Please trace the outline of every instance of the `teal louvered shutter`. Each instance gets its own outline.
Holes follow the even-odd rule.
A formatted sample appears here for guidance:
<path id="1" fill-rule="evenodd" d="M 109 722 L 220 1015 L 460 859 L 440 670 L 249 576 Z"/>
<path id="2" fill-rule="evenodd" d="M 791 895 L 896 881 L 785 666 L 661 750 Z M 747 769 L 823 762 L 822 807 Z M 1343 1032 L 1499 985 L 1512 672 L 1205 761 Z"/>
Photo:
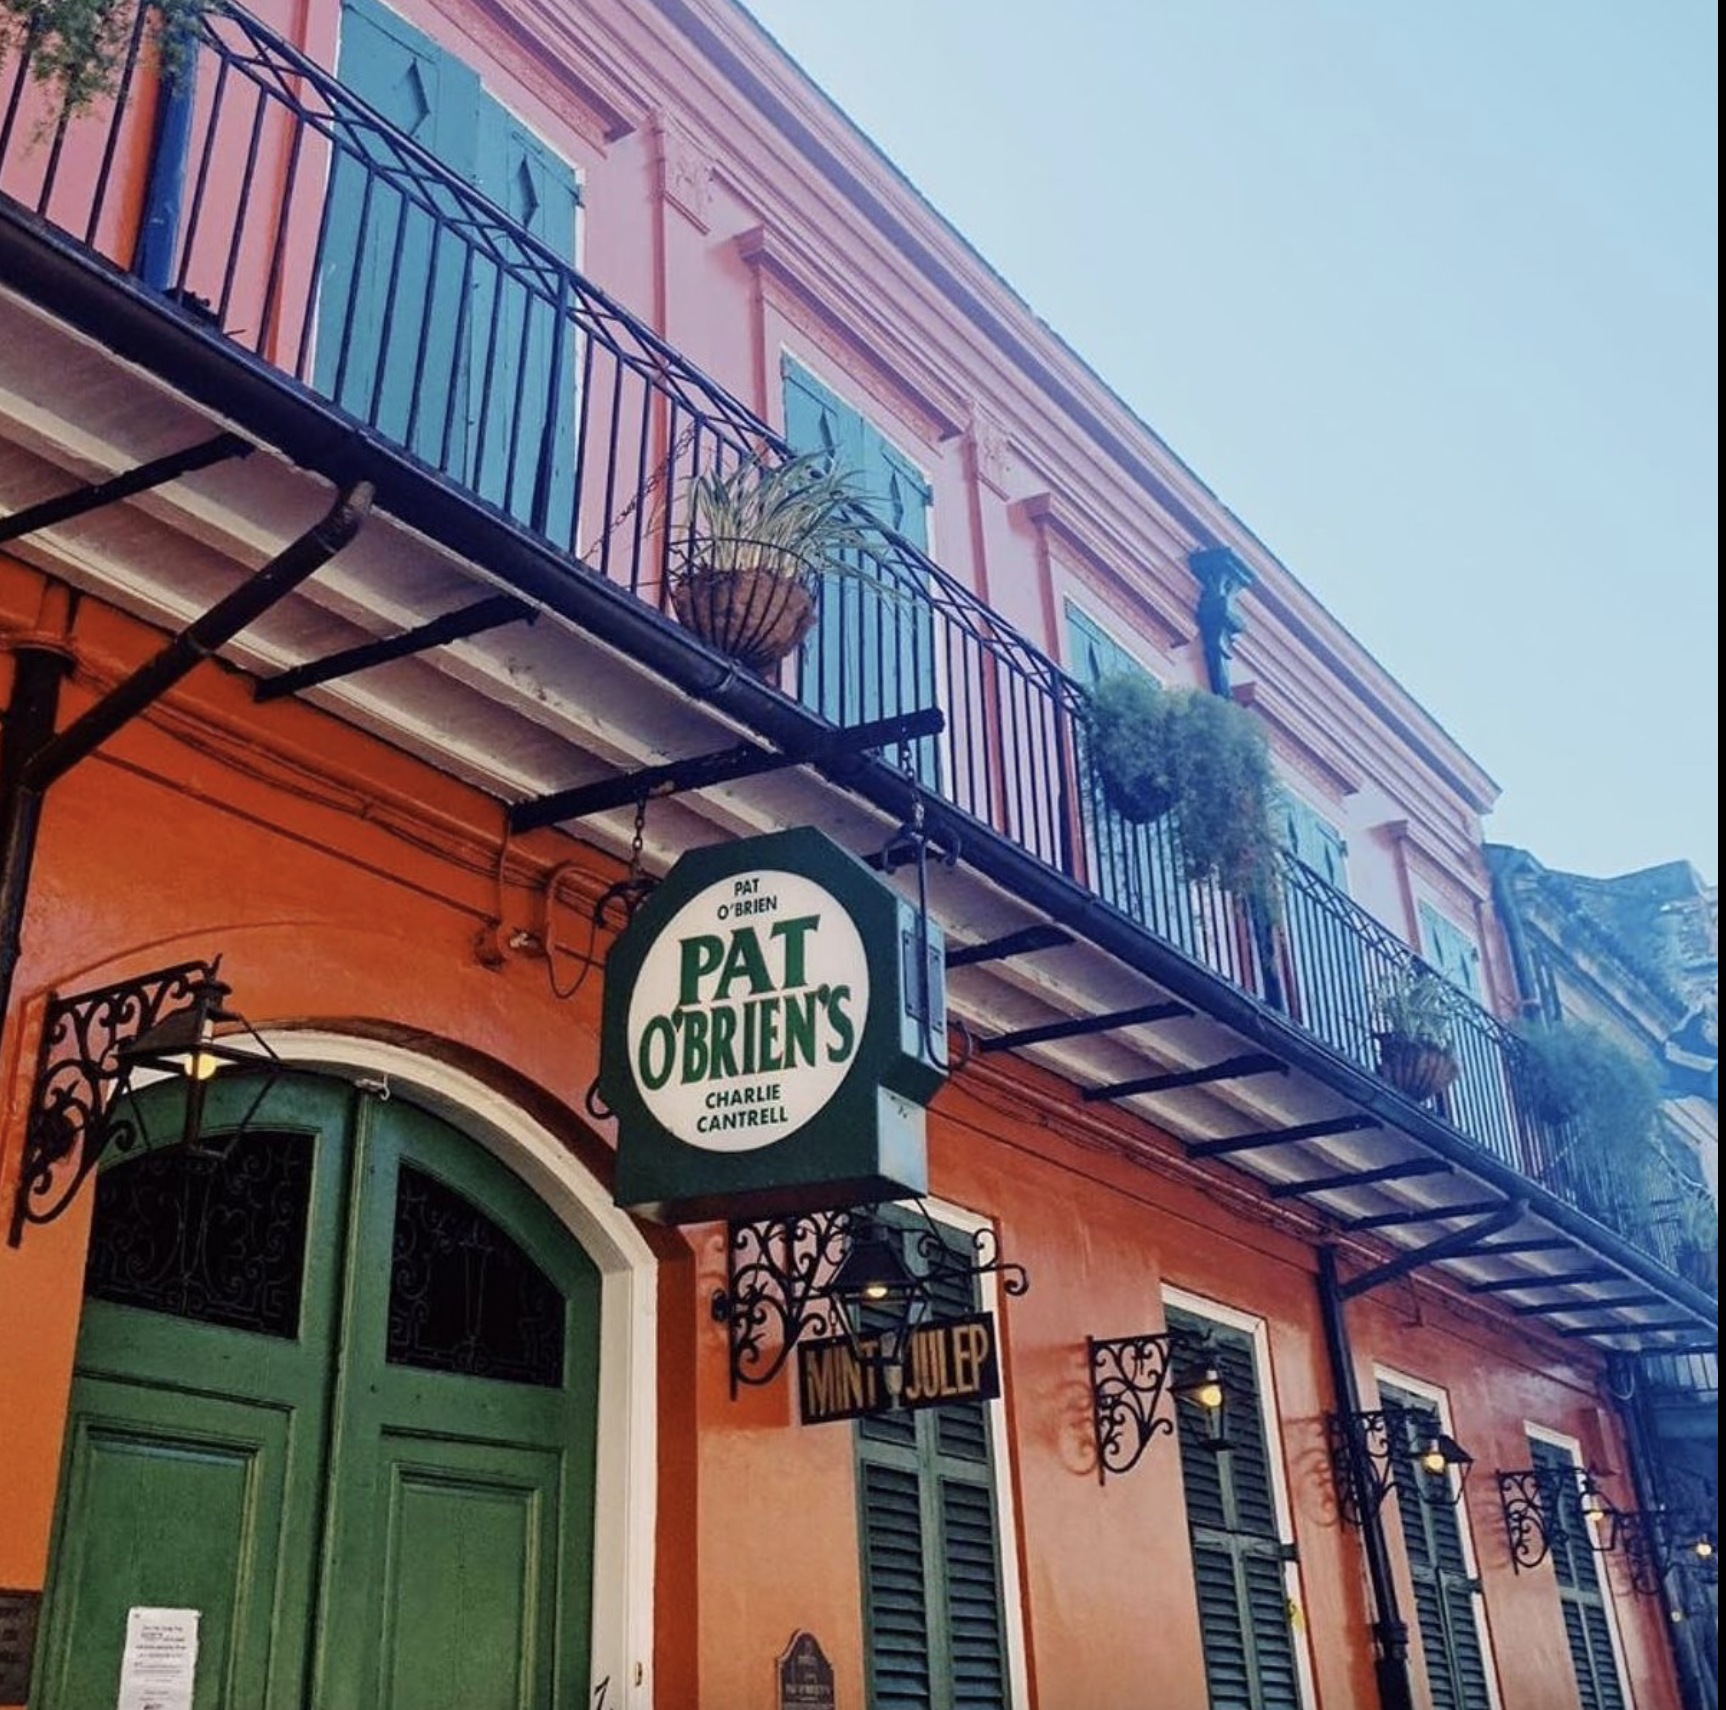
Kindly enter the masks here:
<path id="1" fill-rule="evenodd" d="M 1175 829 L 1168 815 L 1147 825 L 1131 826 L 1105 804 L 1086 757 L 1082 729 L 1078 732 L 1080 776 L 1087 781 L 1081 792 L 1082 819 L 1095 887 L 1106 900 L 1197 957 L 1204 952 L 1182 871 Z M 1129 673 L 1154 684 L 1158 679 L 1070 599 L 1065 606 L 1069 667 L 1083 688 L 1092 689 L 1106 676 Z"/>
<path id="2" fill-rule="evenodd" d="M 871 554 L 858 553 L 859 575 L 823 579 L 817 623 L 804 646 L 799 679 L 800 698 L 837 724 L 848 725 L 902 715 L 938 705 L 933 608 L 912 583 L 881 572 Z M 931 490 L 926 480 L 877 428 L 788 356 L 783 363 L 786 438 L 795 452 L 821 454 L 832 468 L 854 475 L 868 508 L 886 527 L 922 552 L 927 550 Z M 932 737 L 913 744 L 913 765 L 924 784 L 939 787 L 939 746 Z"/>
<path id="3" fill-rule="evenodd" d="M 1564 1627 L 1583 1710 L 1627 1710 L 1615 1655 L 1597 1559 L 1588 1542 L 1588 1525 L 1582 1514 L 1574 1458 L 1566 1448 L 1540 1440 L 1529 1439 L 1532 1466 L 1559 1474 L 1558 1536 L 1553 1539 L 1551 1557 L 1560 1597 Z"/>
<path id="4" fill-rule="evenodd" d="M 355 129 L 338 132 L 320 243 L 318 337 L 312 382 L 319 391 L 436 467 L 459 474 L 465 466 L 469 411 L 470 353 L 461 337 L 464 246 L 439 233 L 441 221 L 455 212 L 431 189 L 405 194 L 402 153 L 385 135 Z M 342 83 L 458 177 L 471 183 L 477 170 L 481 93 L 478 75 L 375 0 L 344 0 L 337 72 Z"/>
<path id="5" fill-rule="evenodd" d="M 1248 1335 L 1173 1307 L 1166 1314 L 1171 1328 L 1193 1336 L 1208 1336 L 1227 1396 L 1225 1451 L 1211 1445 L 1205 1411 L 1183 1400 L 1175 1407 L 1210 1710 L 1299 1710 L 1301 1698 L 1285 1571 L 1291 1551 L 1281 1534 L 1271 1470 L 1271 1439 L 1264 1414 L 1253 1341 Z M 1177 1375 L 1186 1363 L 1177 1348 L 1175 1360 Z"/>
<path id="6" fill-rule="evenodd" d="M 339 134 L 320 247 L 319 331 L 312 376 L 316 388 L 421 458 L 562 542 L 573 539 L 575 382 L 573 354 L 556 341 L 558 278 L 544 260 L 500 234 L 479 247 L 459 240 L 472 221 L 466 207 L 385 135 L 356 128 Z M 339 80 L 460 180 L 480 190 L 564 261 L 573 261 L 578 194 L 574 170 L 482 90 L 477 73 L 376 0 L 343 0 Z M 549 432 L 552 458 L 543 519 L 534 514 L 540 451 Z"/>
<path id="7" fill-rule="evenodd" d="M 1477 1585 L 1468 1571 L 1458 1508 L 1446 1501 L 1429 1501 L 1422 1488 L 1428 1479 L 1407 1456 L 1398 1455 L 1391 1464 L 1411 1579 L 1418 1626 L 1433 1710 L 1491 1710 L 1491 1694 L 1475 1604 Z M 1380 1384 L 1381 1404 L 1432 1417 L 1432 1429 L 1438 1429 L 1438 1417 L 1430 1402 L 1388 1384 Z"/>
<path id="8" fill-rule="evenodd" d="M 864 1617 L 870 1710 L 1007 1710 L 1009 1702 L 999 1536 L 996 1516 L 987 1402 L 865 1417 L 856 1426 L 863 1549 Z M 972 1282 L 937 1273 L 932 1286 L 934 1311 L 946 1316 L 975 1310 Z M 915 1238 L 901 1225 L 908 1263 L 919 1269 Z"/>
<path id="9" fill-rule="evenodd" d="M 1310 884 L 1292 878 L 1285 887 L 1283 932 L 1291 973 L 1292 998 L 1297 1018 L 1320 1038 L 1360 1060 L 1372 1061 L 1371 1014 L 1360 931 L 1341 904 Z M 1338 829 L 1286 788 L 1280 792 L 1276 821 L 1281 846 L 1341 896 L 1347 897 L 1346 843 Z"/>
<path id="10" fill-rule="evenodd" d="M 1483 995 L 1480 951 L 1471 936 L 1428 903 L 1420 902 L 1418 910 L 1424 954 L 1434 967 L 1456 986 L 1478 1001 Z"/>
<path id="11" fill-rule="evenodd" d="M 497 262 L 477 266 L 471 314 L 477 391 L 469 484 L 485 498 L 561 543 L 574 540 L 575 351 L 566 316 L 559 311 L 561 274 L 526 246 L 499 244 Z M 579 189 L 573 168 L 496 101 L 482 94 L 476 186 L 561 261 L 573 262 Z M 549 434 L 550 458 L 543 520 L 534 515 L 541 450 Z"/>

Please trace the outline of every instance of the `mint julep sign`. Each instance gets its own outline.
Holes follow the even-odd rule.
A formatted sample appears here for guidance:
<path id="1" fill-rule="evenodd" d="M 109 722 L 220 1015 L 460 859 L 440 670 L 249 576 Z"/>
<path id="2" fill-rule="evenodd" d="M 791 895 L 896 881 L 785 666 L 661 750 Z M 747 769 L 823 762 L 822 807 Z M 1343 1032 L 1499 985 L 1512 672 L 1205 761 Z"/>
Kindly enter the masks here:
<path id="1" fill-rule="evenodd" d="M 809 827 L 689 852 L 643 905 L 613 948 L 606 964 L 600 1093 L 618 1120 L 617 1202 L 668 1222 L 775 1215 L 896 1198 L 927 1191 L 923 1107 L 944 1078 L 944 973 L 938 933 L 920 939 L 916 910 L 861 862 Z"/>

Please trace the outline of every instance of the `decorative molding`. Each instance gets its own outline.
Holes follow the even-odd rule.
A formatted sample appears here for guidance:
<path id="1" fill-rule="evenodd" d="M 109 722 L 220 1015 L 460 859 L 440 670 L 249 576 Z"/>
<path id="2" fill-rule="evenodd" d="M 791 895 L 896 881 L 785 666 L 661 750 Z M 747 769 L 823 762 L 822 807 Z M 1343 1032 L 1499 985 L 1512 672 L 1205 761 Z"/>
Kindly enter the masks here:
<path id="1" fill-rule="evenodd" d="M 1479 852 L 1448 847 L 1436 840 L 1431 831 L 1419 821 L 1402 818 L 1384 822 L 1373 829 L 1383 833 L 1404 850 L 1411 876 L 1416 875 L 1469 919 L 1476 919 L 1478 908 L 1489 898 L 1489 885 L 1485 876 L 1466 865 L 1467 856 Z"/>
<path id="2" fill-rule="evenodd" d="M 999 419 L 981 406 L 974 406 L 968 438 L 977 479 L 1004 500 L 1010 498 L 1008 482 L 1014 467 L 1007 429 Z"/>
<path id="3" fill-rule="evenodd" d="M 850 375 L 879 395 L 933 445 L 959 437 L 969 420 L 970 408 L 960 392 L 929 371 L 893 327 L 840 277 L 822 262 L 767 225 L 757 225 L 735 239 L 738 254 L 757 277 L 765 297 L 828 348 L 836 346 L 844 353 L 837 358 Z"/>
<path id="4" fill-rule="evenodd" d="M 706 234 L 711 228 L 714 164 L 710 153 L 672 116 L 661 109 L 654 114 L 653 129 L 660 193 L 665 202 L 678 209 L 696 229 Z"/>
<path id="5" fill-rule="evenodd" d="M 1184 647 L 1196 637 L 1196 622 L 1158 588 L 1131 545 L 1114 534 L 1060 494 L 1046 490 L 1021 499 L 1010 505 L 1010 514 L 1034 527 L 1047 540 L 1057 539 L 1114 588 L 1128 596 L 1137 613 L 1147 619 L 1168 647 Z"/>
<path id="6" fill-rule="evenodd" d="M 511 50 L 499 53 L 494 45 L 493 56 L 517 82 L 588 139 L 602 148 L 633 133 L 640 125 L 636 115 L 648 105 L 645 97 L 617 82 L 615 61 L 594 47 L 590 32 L 577 28 L 567 8 L 541 0 L 478 0 L 477 8 L 509 42 Z"/>
<path id="7" fill-rule="evenodd" d="M 1323 736 L 1299 703 L 1270 687 L 1260 678 L 1231 685 L 1230 696 L 1236 704 L 1259 713 L 1294 749 L 1302 769 L 1331 794 L 1342 799 L 1356 794 L 1363 788 L 1359 773 Z"/>

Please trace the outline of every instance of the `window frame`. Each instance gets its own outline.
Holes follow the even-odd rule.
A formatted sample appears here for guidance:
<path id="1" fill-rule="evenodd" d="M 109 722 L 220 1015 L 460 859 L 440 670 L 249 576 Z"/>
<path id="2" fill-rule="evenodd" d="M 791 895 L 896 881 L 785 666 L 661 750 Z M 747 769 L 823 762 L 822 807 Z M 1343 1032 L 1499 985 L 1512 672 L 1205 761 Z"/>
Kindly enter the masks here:
<path id="1" fill-rule="evenodd" d="M 1504 1701 L 1485 1593 L 1485 1584 L 1474 1542 L 1466 1498 L 1459 1493 L 1455 1508 L 1460 1549 L 1467 1574 L 1480 1588 L 1473 1601 L 1475 1623 L 1485 1667 L 1489 1703 L 1493 1710 L 1503 1710 Z M 1373 1378 L 1380 1408 L 1384 1405 L 1382 1389 L 1385 1384 L 1415 1396 L 1436 1411 L 1442 1431 L 1455 1438 L 1454 1418 L 1447 1390 L 1392 1367 L 1374 1363 Z M 1453 1468 L 1445 1474 L 1454 1488 L 1460 1477 Z"/>
<path id="2" fill-rule="evenodd" d="M 997 1274 L 990 1272 L 976 1278 L 977 1309 L 994 1316 L 1002 1393 L 995 1402 L 985 1403 L 989 1452 L 988 1480 L 993 1508 L 1000 1583 L 1002 1645 L 1008 1710 L 1023 1710 L 1031 1704 L 1023 1612 L 1023 1593 L 1015 1480 L 1011 1475 L 1011 1435 L 1006 1411 L 1010 1380 L 1006 1332 L 1001 1311 L 1002 1294 Z M 919 1224 L 925 1211 L 937 1226 L 968 1238 L 986 1230 L 998 1235 L 996 1220 L 937 1197 L 927 1195 L 920 1201 L 892 1201 L 884 1208 L 902 1212 Z M 865 1459 L 855 1443 L 856 1427 L 852 1425 L 856 1495 L 856 1549 L 859 1568 L 858 1637 L 866 1689 L 873 1679 L 868 1634 L 862 1469 Z"/>
<path id="3" fill-rule="evenodd" d="M 1267 1320 L 1165 1281 L 1160 1290 L 1161 1303 L 1244 1334 L 1250 1338 L 1256 1386 L 1267 1451 L 1266 1458 L 1279 1543 L 1291 1554 L 1282 1564 L 1285 1597 L 1291 1609 L 1291 1642 L 1299 1701 L 1304 1710 L 1312 1710 L 1318 1703 L 1310 1633 L 1284 1450 L 1284 1443 Z"/>
<path id="4" fill-rule="evenodd" d="M 1620 1693 L 1627 1710 L 1637 1710 L 1638 1700 L 1633 1692 L 1625 1658 L 1614 1593 L 1600 1553 L 1590 1549 L 1585 1552 L 1592 1564 L 1601 1604 Z M 1526 1419 L 1523 1424 L 1525 1439 L 1531 1443 L 1540 1443 L 1564 1452 L 1574 1467 L 1582 1469 L 1588 1465 L 1578 1438 Z M 1558 1594 L 1562 1621 L 1563 1588 L 1557 1584 L 1554 1572 L 1555 1590 Z M 1569 1656 L 1568 1641 L 1565 1648 Z"/>

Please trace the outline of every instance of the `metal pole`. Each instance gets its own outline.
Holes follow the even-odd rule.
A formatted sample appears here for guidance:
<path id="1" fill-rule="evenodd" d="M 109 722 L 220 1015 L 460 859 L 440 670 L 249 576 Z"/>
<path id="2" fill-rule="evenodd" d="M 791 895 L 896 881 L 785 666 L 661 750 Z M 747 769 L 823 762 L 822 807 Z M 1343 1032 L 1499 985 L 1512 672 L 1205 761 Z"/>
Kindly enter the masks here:
<path id="1" fill-rule="evenodd" d="M 1375 1672 L 1380 1710 L 1415 1710 L 1408 1654 L 1408 1627 L 1401 1616 L 1379 1504 L 1359 1462 L 1359 1446 L 1352 1418 L 1362 1410 L 1333 1248 L 1324 1247 L 1319 1250 L 1319 1288 L 1327 1348 L 1338 1409 L 1345 1415 L 1345 1462 L 1360 1523 L 1375 1614 L 1371 1625 L 1376 1647 Z"/>

